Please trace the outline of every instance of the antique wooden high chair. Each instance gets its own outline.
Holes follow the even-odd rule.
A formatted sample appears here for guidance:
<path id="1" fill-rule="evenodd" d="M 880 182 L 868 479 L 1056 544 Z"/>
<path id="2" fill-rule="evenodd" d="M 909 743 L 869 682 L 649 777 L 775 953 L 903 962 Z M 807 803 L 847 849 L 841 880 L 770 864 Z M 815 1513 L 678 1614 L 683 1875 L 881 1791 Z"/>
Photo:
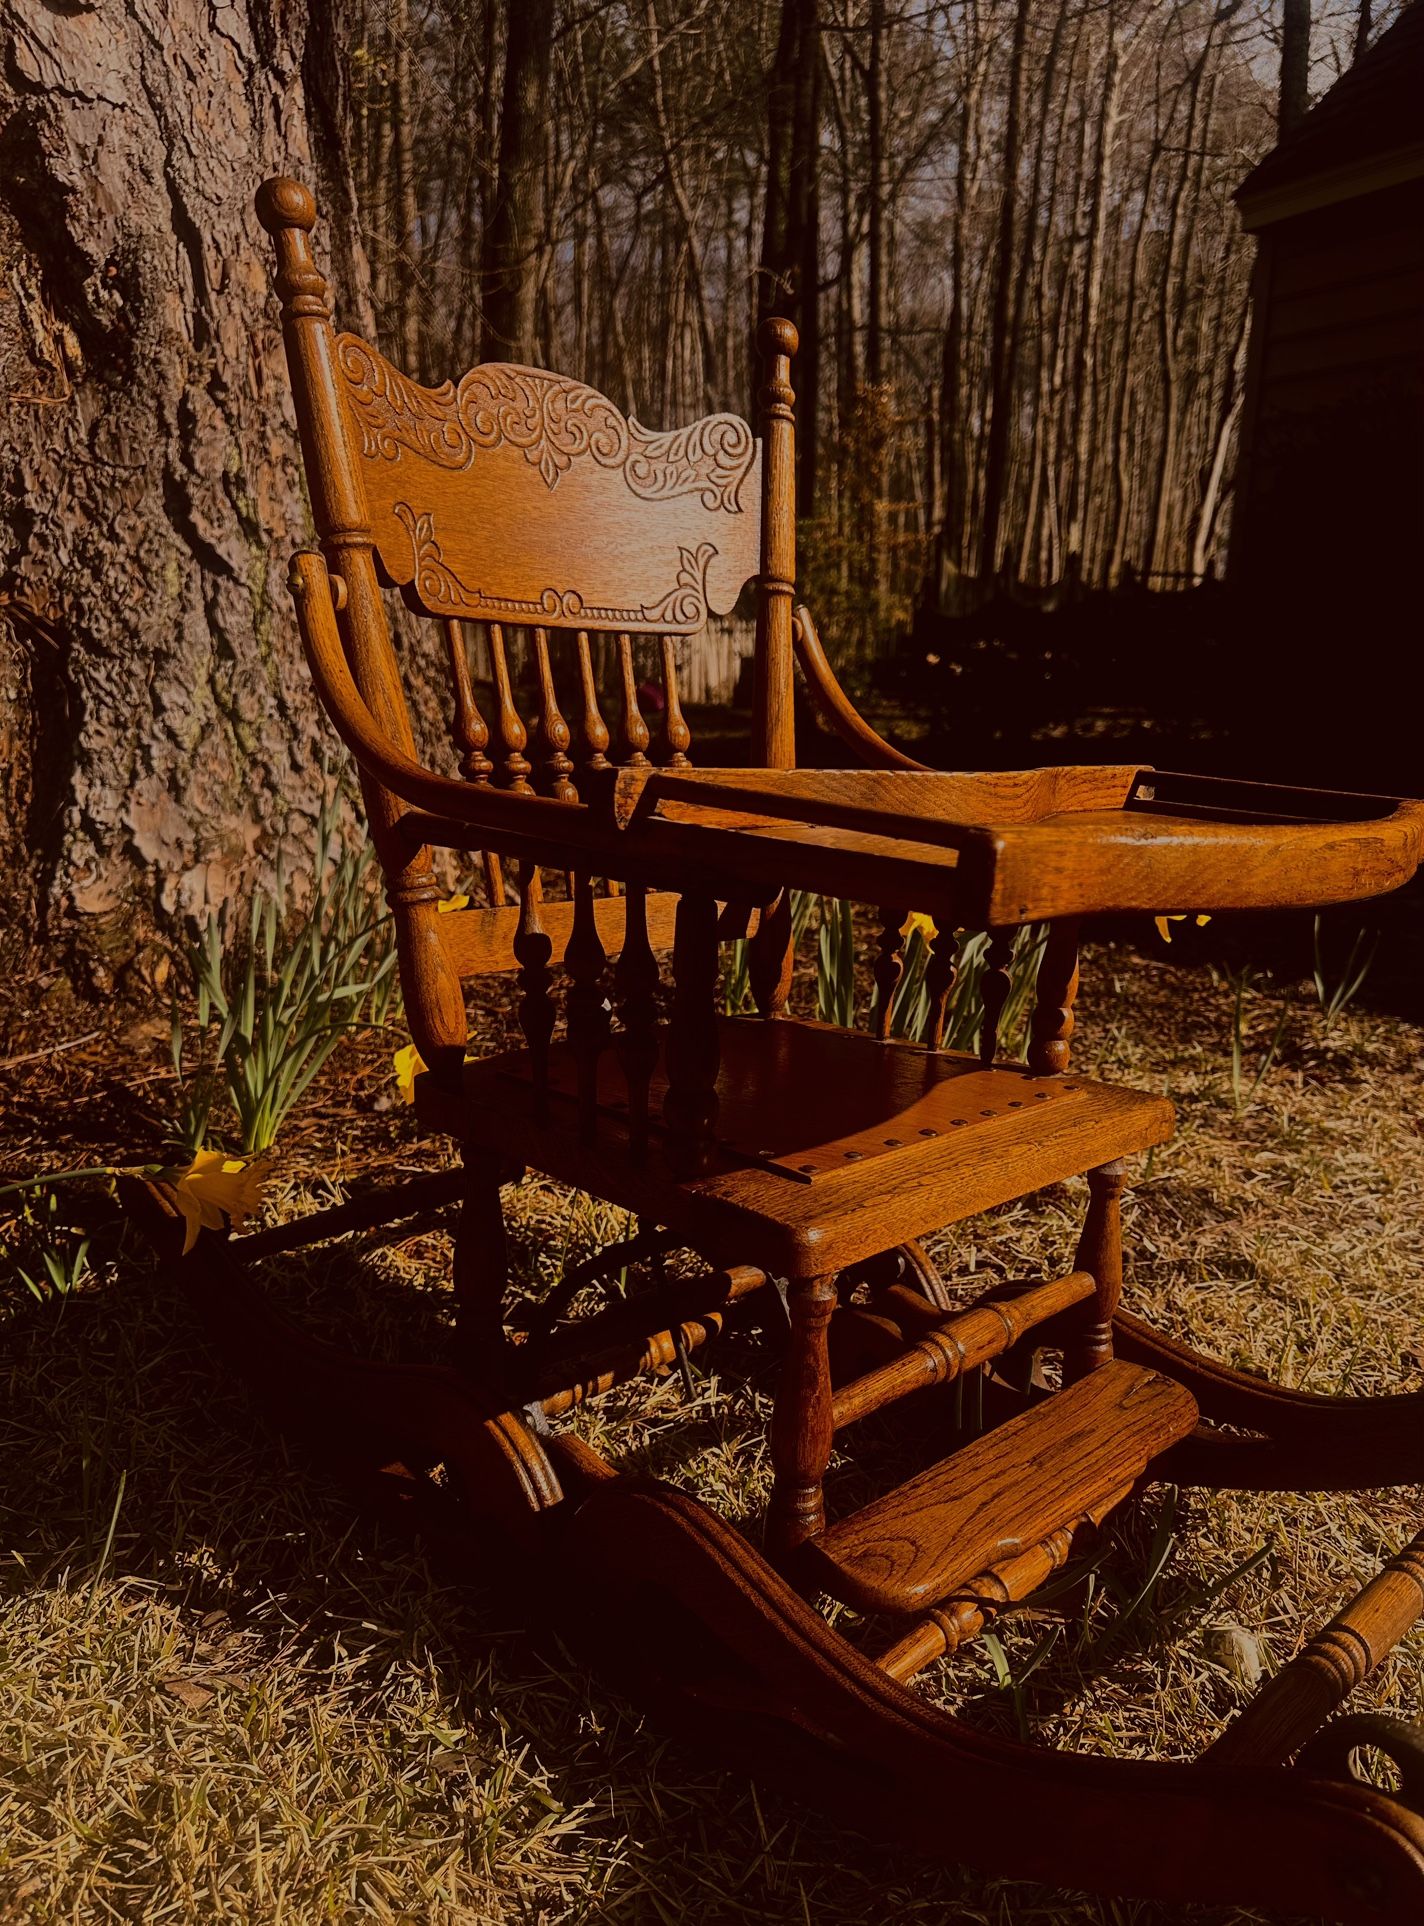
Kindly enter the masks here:
<path id="1" fill-rule="evenodd" d="M 545 371 L 488 363 L 435 390 L 417 385 L 356 336 L 336 336 L 308 239 L 317 211 L 306 189 L 282 179 L 262 189 L 320 552 L 295 556 L 291 582 L 320 699 L 355 758 L 395 921 L 408 1022 L 428 1069 L 415 1086 L 420 1120 L 462 1144 L 464 1197 L 455 1254 L 460 1379 L 424 1374 L 381 1446 L 466 1465 L 477 1511 L 532 1521 L 525 1550 L 557 1542 L 583 1573 L 582 1607 L 641 1686 L 693 1706 L 708 1734 L 876 1822 L 1004 1870 L 1142 1891 L 1336 1904 L 1362 1919 L 1424 1887 L 1424 1820 L 1375 1790 L 1281 1770 L 1362 1670 L 1398 1639 L 1424 1603 L 1421 1539 L 1222 1738 L 1220 1769 L 1088 1763 L 988 1740 L 916 1701 L 903 1684 L 1061 1566 L 1074 1534 L 1161 1471 L 1199 1483 L 1347 1485 L 1424 1478 L 1424 1399 L 1320 1400 L 1274 1389 L 1162 1339 L 1120 1311 L 1119 1202 L 1127 1159 L 1171 1133 L 1168 1103 L 1071 1073 L 1077 918 L 1086 912 L 1335 900 L 1395 886 L 1418 863 L 1420 807 L 1101 767 L 978 776 L 929 772 L 884 744 L 840 690 L 794 588 L 792 327 L 766 323 L 762 439 L 731 415 L 652 434 L 589 388 Z M 784 1355 L 769 1433 L 775 1481 L 762 1554 L 685 1495 L 620 1475 L 573 1438 L 535 1435 L 577 1400 L 709 1337 L 772 1286 L 785 1298 Z M 638 1214 L 639 1236 L 604 1255 L 609 1264 L 675 1247 L 699 1254 L 707 1274 L 544 1337 L 509 1331 L 501 1183 L 532 1167 Z M 997 1363 L 1002 1421 L 849 1516 L 827 1521 L 823 1484 L 836 1439 L 869 1413 Z M 1090 1203 L 1072 1271 L 961 1305 L 919 1250 L 921 1234 L 1082 1174 Z M 753 769 L 697 771 L 677 695 L 677 645 L 751 583 L 757 600 Z M 793 887 L 869 904 L 880 919 L 874 1035 L 788 1016 Z M 454 774 L 418 759 L 382 597 L 388 588 L 441 626 L 451 671 Z M 997 1037 L 1015 930 L 1050 922 L 1026 1063 L 1001 1061 Z M 462 982 L 490 969 L 517 969 L 524 1048 L 472 1059 Z M 961 928 L 990 931 L 982 1038 L 974 1057 L 939 1047 Z M 927 1046 L 889 1038 L 908 910 L 935 918 Z M 813 702 L 869 769 L 808 773 L 794 769 L 792 666 L 797 653 Z M 804 1602 L 818 1590 L 901 1624 L 873 1665 Z M 442 914 L 431 850 L 479 852 L 487 904 Z M 748 931 L 756 1017 L 718 1014 L 719 943 Z M 666 695 L 657 764 L 638 706 L 639 648 L 656 650 Z M 465 624 L 483 623 L 494 715 L 479 712 Z M 535 700 L 532 732 L 519 713 L 514 628 L 525 630 Z M 1032 1352 L 1061 1352 L 1061 1390 L 1026 1389 Z M 617 741 L 602 714 L 601 661 L 622 691 Z M 672 936 L 671 1010 L 660 1018 L 658 953 Z M 1366 1856 L 1380 1900 L 1351 1885 L 1350 1852 Z M 577 720 L 563 718 L 556 671 L 574 669 Z M 563 1038 L 550 983 L 559 961 L 567 979 Z M 1181 1828 L 1204 1830 L 1214 1851 L 1183 1850 Z M 1023 1795 L 1039 1801 L 1028 1827 L 1011 1818 Z M 466 1450 L 462 1425 L 496 1441 Z"/>

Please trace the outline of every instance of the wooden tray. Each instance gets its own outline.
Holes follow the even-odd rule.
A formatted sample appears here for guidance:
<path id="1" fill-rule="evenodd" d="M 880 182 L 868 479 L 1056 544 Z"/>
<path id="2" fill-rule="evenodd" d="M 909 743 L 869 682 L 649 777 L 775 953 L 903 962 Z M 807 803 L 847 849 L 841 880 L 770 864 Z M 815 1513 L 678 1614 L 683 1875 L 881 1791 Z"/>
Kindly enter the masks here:
<path id="1" fill-rule="evenodd" d="M 1320 905 L 1375 896 L 1401 886 L 1416 872 L 1424 845 L 1424 802 L 1202 777 L 1132 765 L 975 774 L 895 771 L 619 770 L 591 788 L 588 800 L 627 833 L 633 846 L 702 863 L 721 861 L 760 878 L 951 916 L 960 926 L 997 927 L 1102 912 L 1220 911 Z"/>

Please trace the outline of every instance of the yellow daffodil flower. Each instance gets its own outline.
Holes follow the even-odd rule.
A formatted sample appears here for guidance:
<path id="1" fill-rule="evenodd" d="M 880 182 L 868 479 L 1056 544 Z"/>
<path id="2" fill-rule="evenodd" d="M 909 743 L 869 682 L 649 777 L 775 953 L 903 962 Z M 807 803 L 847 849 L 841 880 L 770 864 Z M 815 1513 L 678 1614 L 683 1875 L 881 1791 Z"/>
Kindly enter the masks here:
<path id="1" fill-rule="evenodd" d="M 260 1207 L 263 1187 L 268 1177 L 267 1160 L 261 1157 L 250 1160 L 231 1157 L 220 1151 L 198 1151 L 188 1169 L 176 1178 L 175 1200 L 186 1224 L 184 1254 L 191 1252 L 201 1228 L 220 1229 L 225 1214 L 235 1229 Z"/>
<path id="2" fill-rule="evenodd" d="M 912 912 L 901 927 L 901 934 L 907 937 L 917 929 L 927 944 L 933 944 L 938 934 L 937 927 L 931 917 L 924 913 Z"/>
<path id="3" fill-rule="evenodd" d="M 427 1069 L 416 1045 L 411 1043 L 394 1053 L 393 1066 L 399 1091 L 403 1100 L 408 1104 L 413 1102 L 414 1084 L 416 1077 Z"/>
<path id="4" fill-rule="evenodd" d="M 437 913 L 443 913 L 462 910 L 469 907 L 470 899 L 468 895 L 458 893 L 442 899 L 437 902 Z"/>
<path id="5" fill-rule="evenodd" d="M 1156 928 L 1164 943 L 1171 943 L 1170 923 L 1189 920 L 1186 912 L 1181 914 L 1161 915 L 1154 918 Z M 1208 914 L 1197 914 L 1193 919 L 1196 927 L 1203 927 L 1212 920 Z"/>

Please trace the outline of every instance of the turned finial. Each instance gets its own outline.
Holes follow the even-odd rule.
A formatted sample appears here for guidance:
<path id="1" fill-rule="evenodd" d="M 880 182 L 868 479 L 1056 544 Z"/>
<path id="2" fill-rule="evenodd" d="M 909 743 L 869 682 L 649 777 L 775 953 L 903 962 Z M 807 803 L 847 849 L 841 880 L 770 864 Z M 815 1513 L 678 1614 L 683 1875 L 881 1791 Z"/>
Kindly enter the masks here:
<path id="1" fill-rule="evenodd" d="M 314 228 L 317 218 L 317 205 L 313 193 L 304 184 L 289 176 L 276 175 L 263 182 L 254 200 L 260 224 L 267 232 L 274 235 L 281 229 L 294 228 L 309 231 Z"/>
<path id="2" fill-rule="evenodd" d="M 789 358 L 796 355 L 799 345 L 799 334 L 794 324 L 788 318 L 773 315 L 765 318 L 758 328 L 758 346 L 764 357 L 783 355 Z"/>

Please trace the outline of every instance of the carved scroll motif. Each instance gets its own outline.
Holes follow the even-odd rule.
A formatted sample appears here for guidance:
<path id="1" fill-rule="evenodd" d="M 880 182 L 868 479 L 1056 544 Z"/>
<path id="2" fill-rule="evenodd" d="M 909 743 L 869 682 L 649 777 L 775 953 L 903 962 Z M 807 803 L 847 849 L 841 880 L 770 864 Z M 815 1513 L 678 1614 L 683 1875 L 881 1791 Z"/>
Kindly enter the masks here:
<path id="1" fill-rule="evenodd" d="M 630 491 L 642 500 L 666 500 L 694 494 L 708 510 L 744 511 L 738 495 L 755 459 L 755 443 L 748 424 L 733 415 L 713 415 L 681 429 L 657 434 L 626 418 L 603 396 L 586 385 L 545 371 L 494 362 L 473 368 L 457 384 L 448 381 L 431 390 L 413 382 L 357 336 L 343 335 L 338 340 L 339 361 L 365 457 L 396 462 L 404 448 L 451 472 L 470 467 L 478 452 L 508 445 L 521 451 L 552 492 L 576 461 L 590 459 L 603 468 L 621 472 Z"/>
<path id="2" fill-rule="evenodd" d="M 712 543 L 699 544 L 695 551 L 680 546 L 676 586 L 655 603 L 631 607 L 606 607 L 587 603 L 576 589 L 546 588 L 537 599 L 505 598 L 466 584 L 445 561 L 435 530 L 433 513 L 417 511 L 406 502 L 396 502 L 392 512 L 410 536 L 413 557 L 412 578 L 422 601 L 435 610 L 466 610 L 477 607 L 485 613 L 555 625 L 612 627 L 633 623 L 681 629 L 697 626 L 707 615 L 706 575 L 716 551 Z"/>

